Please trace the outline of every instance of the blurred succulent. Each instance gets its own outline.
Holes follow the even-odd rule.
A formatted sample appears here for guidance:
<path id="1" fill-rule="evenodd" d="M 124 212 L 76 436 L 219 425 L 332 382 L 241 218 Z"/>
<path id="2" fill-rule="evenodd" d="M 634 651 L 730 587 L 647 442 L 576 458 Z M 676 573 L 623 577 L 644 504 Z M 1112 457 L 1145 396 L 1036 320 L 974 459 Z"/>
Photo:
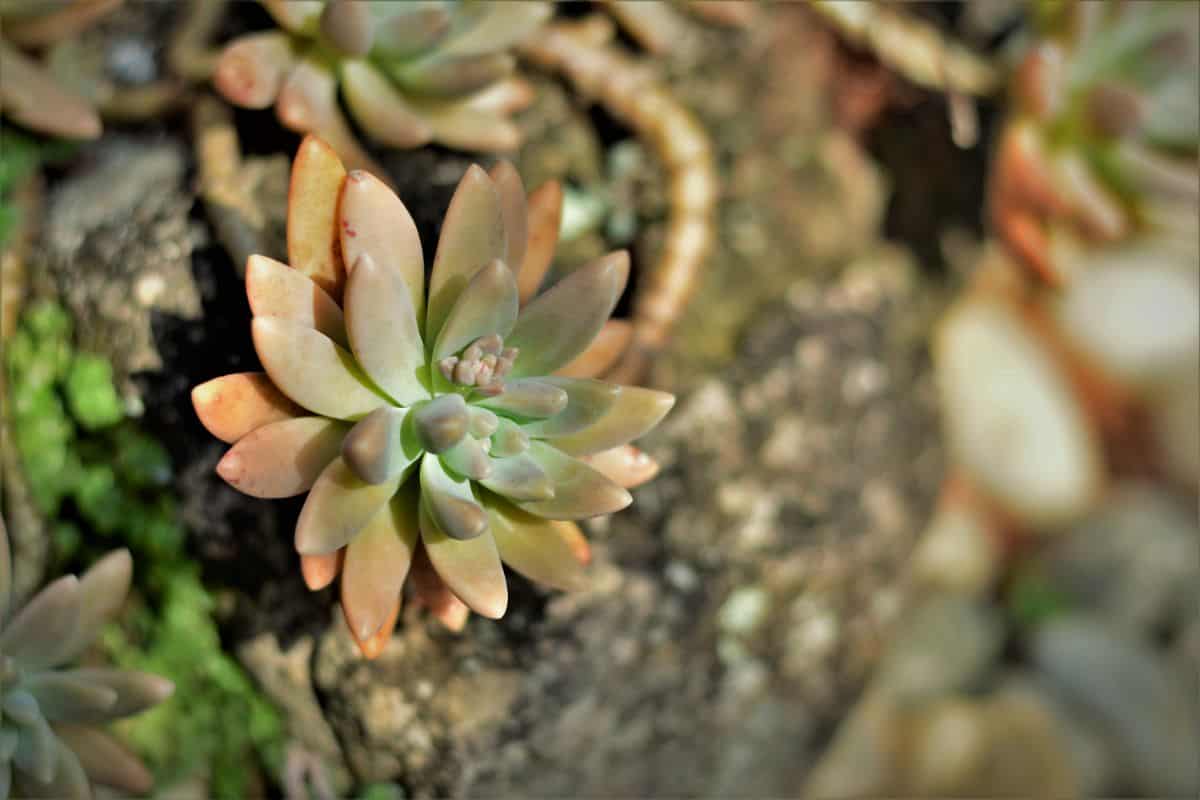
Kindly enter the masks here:
<path id="1" fill-rule="evenodd" d="M 52 582 L 9 618 L 10 557 L 6 530 L 0 518 L 0 751 L 0 798 L 6 800 L 15 787 L 18 797 L 91 798 L 90 781 L 139 794 L 150 790 L 152 778 L 140 761 L 97 724 L 140 712 L 167 698 L 174 690 L 171 682 L 152 674 L 103 668 L 60 669 L 85 651 L 123 604 L 130 585 L 133 564 L 128 551 L 118 550 L 101 559 L 80 578 L 69 575 Z"/>
<path id="2" fill-rule="evenodd" d="M 121 4 L 121 0 L 0 0 L 0 112 L 13 121 L 29 129 L 54 136 L 77 139 L 93 139 L 101 134 L 101 120 L 90 102 L 59 83 L 51 73 L 21 50 L 44 47 L 78 32 Z"/>
<path id="3" fill-rule="evenodd" d="M 1200 233 L 1197 223 L 1200 191 L 1200 21 L 1194 4 L 1166 2 L 1113 3 L 1074 2 L 1044 4 L 1043 25 L 1047 32 L 1025 55 L 1014 82 L 1016 111 L 1001 137 L 991 188 L 991 214 L 1003 239 L 1034 272 L 1051 285 L 1062 285 L 1087 263 L 1074 255 L 1087 246 L 1145 233 L 1193 246 Z"/>
<path id="4" fill-rule="evenodd" d="M 433 142 L 468 150 L 496 151 L 513 149 L 519 144 L 520 132 L 507 116 L 532 101 L 532 91 L 526 83 L 511 76 L 516 62 L 508 50 L 531 34 L 552 12 L 551 5 L 541 2 L 480 2 L 476 0 L 429 0 L 421 2 L 367 2 L 363 0 L 262 0 L 283 30 L 242 36 L 226 48 L 217 65 L 214 81 L 219 91 L 233 104 L 260 109 L 274 104 L 279 118 L 291 130 L 323 136 L 350 167 L 366 167 L 369 163 L 337 104 L 338 89 L 358 125 L 378 143 L 408 149 Z"/>
<path id="5" fill-rule="evenodd" d="M 447 211 L 428 283 L 417 228 L 399 198 L 371 174 L 346 171 L 329 146 L 312 136 L 303 141 L 293 167 L 288 220 L 289 266 L 258 256 L 250 257 L 246 271 L 254 343 L 266 372 L 229 375 L 195 387 L 192 401 L 209 432 L 235 445 L 217 467 L 223 478 L 239 490 L 260 497 L 284 497 L 310 491 L 296 526 L 295 541 L 310 588 L 324 587 L 342 570 L 342 607 L 352 633 L 367 656 L 378 654 L 396 622 L 402 585 L 411 565 L 418 596 L 448 626 L 460 627 L 468 609 L 496 619 L 507 609 L 507 590 L 501 562 L 535 580 L 563 589 L 579 585 L 588 548 L 573 520 L 615 512 L 632 501 L 626 489 L 654 476 L 656 464 L 626 443 L 648 431 L 668 412 L 675 398 L 663 392 L 606 383 L 591 377 L 611 364 L 625 339 L 620 326 L 605 325 L 625 287 L 629 266 L 626 252 L 611 253 L 570 273 L 546 292 L 533 297 L 553 255 L 561 191 L 554 185 L 537 190 L 527 206 L 524 188 L 512 165 L 500 163 L 489 174 L 475 165 L 462 177 Z"/>

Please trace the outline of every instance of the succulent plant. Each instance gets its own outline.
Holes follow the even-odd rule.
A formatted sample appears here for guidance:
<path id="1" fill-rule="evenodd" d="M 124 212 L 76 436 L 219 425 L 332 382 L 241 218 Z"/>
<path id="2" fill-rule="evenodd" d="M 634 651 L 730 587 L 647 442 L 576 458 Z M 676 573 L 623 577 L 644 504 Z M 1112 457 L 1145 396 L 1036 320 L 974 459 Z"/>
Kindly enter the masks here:
<path id="1" fill-rule="evenodd" d="M 18 797 L 90 798 L 92 781 L 139 795 L 151 789 L 151 776 L 138 759 L 116 740 L 102 730 L 98 724 L 143 711 L 168 697 L 174 689 L 171 682 L 152 674 L 96 667 L 61 669 L 84 652 L 121 607 L 129 588 L 133 563 L 127 550 L 114 551 L 96 563 L 80 579 L 70 574 L 50 583 L 22 608 L 9 615 L 11 569 L 7 533 L 0 518 L 0 799 L 6 800 L 15 787 Z"/>
<path id="2" fill-rule="evenodd" d="M 262 0 L 283 30 L 243 36 L 228 45 L 218 62 L 214 80 L 219 91 L 233 104 L 262 109 L 274 104 L 279 118 L 291 130 L 323 136 L 352 168 L 370 165 L 338 106 L 338 90 L 359 126 L 378 143 L 408 149 L 433 142 L 468 150 L 493 151 L 514 149 L 521 135 L 507 115 L 532 101 L 531 88 L 511 76 L 516 62 L 508 50 L 530 34 L 552 13 L 551 5 L 540 2 L 480 2 L 474 0 L 411 2 L 366 2 L 362 0 Z"/>
<path id="3" fill-rule="evenodd" d="M 1200 19 L 1193 4 L 1164 2 L 1114 3 L 1073 2 L 1045 5 L 1044 33 L 1025 55 L 1014 82 L 1016 111 L 1001 137 L 991 189 L 991 214 L 1004 241 L 1041 278 L 1052 285 L 1063 285 L 1087 262 L 1073 256 L 1091 246 L 1121 240 L 1135 234 L 1149 234 L 1193 246 L 1198 235 L 1197 208 L 1200 204 L 1200 109 L 1195 99 L 1200 91 Z"/>
<path id="4" fill-rule="evenodd" d="M 120 5 L 121 0 L 0 0 L 0 112 L 13 121 L 29 129 L 54 136 L 76 139 L 93 139 L 100 135 L 102 126 L 99 116 L 88 100 L 60 84 L 51 73 L 24 52 L 21 48 L 40 48 L 72 35 Z"/>
<path id="5" fill-rule="evenodd" d="M 343 613 L 364 655 L 375 656 L 391 634 L 409 567 L 419 599 L 450 627 L 461 627 L 468 609 L 496 619 L 506 611 L 507 591 L 502 563 L 542 583 L 566 589 L 579 585 L 588 548 L 574 520 L 615 512 L 632 502 L 626 489 L 653 476 L 655 463 L 627 443 L 655 426 L 674 403 L 671 394 L 594 379 L 619 353 L 622 329 L 605 324 L 625 286 L 629 265 L 627 253 L 612 253 L 573 271 L 547 291 L 534 296 L 553 254 L 560 190 L 551 184 L 527 199 L 516 170 L 503 161 L 489 173 L 474 165 L 463 176 L 448 207 L 428 282 L 417 229 L 402 202 L 378 179 L 360 170 L 347 174 L 330 147 L 311 135 L 302 143 L 293 168 L 288 217 L 288 265 L 253 255 L 245 270 L 254 343 L 266 372 L 227 375 L 196 387 L 192 397 L 199 417 L 213 435 L 235 444 L 218 465 L 219 475 L 244 493 L 269 498 L 309 493 L 296 526 L 295 543 L 309 587 L 322 588 L 340 572 Z"/>

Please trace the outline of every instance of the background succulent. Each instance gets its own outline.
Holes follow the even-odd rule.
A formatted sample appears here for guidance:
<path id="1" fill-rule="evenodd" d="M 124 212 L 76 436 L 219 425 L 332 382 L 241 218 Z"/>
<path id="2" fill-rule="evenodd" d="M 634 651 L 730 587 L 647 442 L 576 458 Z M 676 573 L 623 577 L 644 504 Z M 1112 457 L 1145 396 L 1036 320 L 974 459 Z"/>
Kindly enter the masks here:
<path id="1" fill-rule="evenodd" d="M 343 611 L 364 654 L 376 655 L 390 635 L 409 568 L 422 601 L 450 626 L 462 625 L 467 608 L 497 619 L 508 605 L 502 562 L 536 580 L 562 589 L 578 585 L 588 548 L 573 520 L 619 511 L 632 500 L 625 488 L 653 476 L 654 462 L 626 444 L 655 426 L 674 403 L 671 394 L 554 373 L 565 368 L 579 376 L 600 367 L 613 343 L 600 334 L 626 285 L 628 254 L 612 253 L 576 270 L 520 309 L 521 285 L 532 295 L 552 255 L 551 215 L 539 213 L 532 227 L 522 184 L 512 166 L 502 162 L 490 174 L 473 165 L 461 180 L 447 211 L 428 283 L 417 230 L 402 202 L 381 181 L 362 171 L 348 174 L 327 144 L 309 136 L 296 158 L 290 192 L 287 265 L 254 255 L 246 270 L 255 346 L 266 371 L 217 378 L 193 390 L 196 411 L 212 434 L 236 444 L 217 467 L 223 478 L 243 492 L 262 497 L 284 497 L 310 491 L 295 531 L 308 585 L 319 589 L 341 570 Z"/>
<path id="2" fill-rule="evenodd" d="M 991 194 L 992 215 L 1005 242 L 1046 281 L 1058 286 L 1087 264 L 1077 253 L 1093 244 L 1112 242 L 1143 233 L 1191 246 L 1199 233 L 1194 209 L 1200 194 L 1200 126 L 1195 98 L 1200 91 L 1200 19 L 1190 3 L 1146 2 L 1046 4 L 1043 25 L 1045 32 L 1024 57 L 1015 84 L 1016 112 L 1008 123 L 1000 143 Z"/>
<path id="3" fill-rule="evenodd" d="M 520 134 L 507 115 L 532 101 L 530 87 L 511 77 L 516 62 L 508 50 L 535 30 L 553 11 L 548 3 L 532 2 L 366 2 L 359 0 L 306 1 L 264 0 L 263 4 L 286 32 L 255 33 L 238 39 L 225 48 L 214 77 L 217 88 L 231 103 L 252 108 L 275 106 L 278 117 L 289 129 L 323 136 L 351 167 L 369 166 L 337 103 L 338 90 L 358 125 L 379 144 L 406 149 L 433 142 L 469 150 L 509 150 L 519 145 Z"/>
<path id="4" fill-rule="evenodd" d="M 77 32 L 121 4 L 121 0 L 0 0 L 0 112 L 13 121 L 32 130 L 64 138 L 93 139 L 100 135 L 102 126 L 98 114 L 87 100 L 60 84 L 49 71 L 22 50 L 43 47 Z"/>
<path id="5" fill-rule="evenodd" d="M 121 607 L 129 588 L 133 563 L 127 550 L 115 551 L 99 561 L 80 578 L 69 575 L 52 582 L 20 609 L 9 614 L 11 565 L 6 530 L 0 518 L 0 709 L 0 798 L 7 798 L 15 786 L 18 796 L 65 798 L 91 798 L 90 779 L 126 792 L 143 793 L 150 789 L 151 777 L 142 763 L 96 724 L 143 711 L 171 695 L 173 684 L 155 675 L 102 668 L 59 669 L 82 654 Z"/>

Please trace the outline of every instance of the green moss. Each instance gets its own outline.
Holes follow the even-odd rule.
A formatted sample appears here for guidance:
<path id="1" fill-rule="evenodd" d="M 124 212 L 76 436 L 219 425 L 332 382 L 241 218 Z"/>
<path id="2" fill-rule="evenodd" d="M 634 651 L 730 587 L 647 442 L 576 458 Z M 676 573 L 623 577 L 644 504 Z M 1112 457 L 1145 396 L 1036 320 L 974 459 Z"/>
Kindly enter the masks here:
<path id="1" fill-rule="evenodd" d="M 39 168 L 43 162 L 60 160 L 75 151 L 74 143 L 40 140 L 6 125 L 0 124 L 0 248 L 18 221 L 17 210 L 8 203 L 11 193 L 22 180 Z"/>
<path id="2" fill-rule="evenodd" d="M 136 599 L 119 627 L 107 631 L 101 641 L 117 666 L 162 674 L 177 684 L 173 699 L 138 717 L 123 721 L 119 728 L 149 764 L 163 788 L 199 773 L 209 776 L 213 798 L 244 798 L 257 759 L 276 771 L 285 739 L 281 720 L 234 659 L 223 650 L 214 614 L 217 602 L 201 581 L 198 565 L 188 557 L 172 483 L 171 459 L 162 445 L 127 418 L 113 383 L 112 367 L 103 357 L 74 351 L 72 318 L 60 307 L 48 302 L 29 307 L 5 352 L 14 438 L 38 506 L 48 520 L 59 572 L 75 571 L 112 547 L 127 546 L 135 557 Z"/>

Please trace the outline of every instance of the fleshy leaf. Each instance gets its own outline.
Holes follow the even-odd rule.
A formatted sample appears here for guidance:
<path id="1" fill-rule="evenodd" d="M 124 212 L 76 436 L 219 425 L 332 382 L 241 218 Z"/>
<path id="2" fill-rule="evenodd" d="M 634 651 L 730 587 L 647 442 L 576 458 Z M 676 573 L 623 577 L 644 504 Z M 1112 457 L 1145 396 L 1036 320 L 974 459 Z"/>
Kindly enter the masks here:
<path id="1" fill-rule="evenodd" d="M 377 409 L 355 425 L 342 444 L 342 457 L 354 472 L 365 481 L 375 484 L 383 483 L 403 473 L 420 455 L 420 450 L 415 441 L 405 443 L 404 438 L 404 421 L 408 410 L 387 406 Z"/>
<path id="2" fill-rule="evenodd" d="M 481 484 L 488 489 L 512 500 L 548 500 L 554 496 L 554 485 L 544 470 L 526 452 L 507 457 L 491 459 L 491 473 L 488 478 L 480 480 Z"/>
<path id="3" fill-rule="evenodd" d="M 335 152 L 347 169 L 362 169 L 382 174 L 386 174 L 374 161 L 357 140 L 341 110 L 337 95 L 337 81 L 331 67 L 310 58 L 304 58 L 290 71 L 276 101 L 275 110 L 277 118 L 288 128 L 299 133 L 319 135 Z M 339 292 L 330 292 L 338 298 Z"/>
<path id="4" fill-rule="evenodd" d="M 478 440 L 469 435 L 463 438 L 456 446 L 442 453 L 440 457 L 444 465 L 458 474 L 474 480 L 485 480 L 491 473 L 491 463 Z"/>
<path id="5" fill-rule="evenodd" d="M 102 127 L 99 116 L 86 100 L 60 86 L 55 79 L 38 64 L 0 39 L 0 73 L 4 76 L 0 83 L 0 104 L 6 117 L 31 129 L 52 135 L 78 139 L 94 139 L 100 136 Z"/>
<path id="6" fill-rule="evenodd" d="M 633 445 L 626 444 L 590 455 L 579 457 L 582 461 L 598 471 L 623 488 L 629 489 L 643 484 L 654 478 L 659 473 L 659 465 L 654 459 Z"/>
<path id="7" fill-rule="evenodd" d="M 507 458 L 523 453 L 528 449 L 530 442 L 528 435 L 512 420 L 501 417 L 498 421 L 497 431 L 492 435 L 490 454 L 496 458 Z"/>
<path id="8" fill-rule="evenodd" d="M 77 755 L 85 773 L 93 781 L 133 795 L 147 794 L 153 787 L 152 775 L 135 755 L 116 739 L 105 732 L 90 726 L 65 723 L 59 723 L 52 726 L 59 739 Z"/>
<path id="9" fill-rule="evenodd" d="M 69 672 L 45 671 L 28 676 L 21 685 L 37 699 L 40 711 L 47 721 L 76 719 L 104 714 L 116 705 L 118 697 L 116 690 L 93 683 Z"/>
<path id="10" fill-rule="evenodd" d="M 409 491 L 388 503 L 347 546 L 341 585 L 341 600 L 346 620 L 356 640 L 366 641 L 382 628 L 397 602 L 411 563 L 413 551 L 419 536 L 415 498 Z"/>
<path id="11" fill-rule="evenodd" d="M 477 94 L 462 100 L 429 100 L 423 98 L 417 105 L 422 115 L 434 130 L 434 139 L 440 144 L 458 149 L 482 152 L 508 152 L 516 149 L 521 141 L 521 130 L 504 113 L 476 104 L 476 98 L 492 91 L 490 87 Z"/>
<path id="12" fill-rule="evenodd" d="M 506 240 L 499 196 L 486 173 L 478 166 L 472 165 L 466 172 L 458 185 L 445 215 L 431 274 L 425 336 L 427 342 L 434 342 L 464 287 L 477 270 L 496 259 L 503 259 L 506 252 Z"/>
<path id="13" fill-rule="evenodd" d="M 304 555 L 300 556 L 302 576 L 307 587 L 310 591 L 318 591 L 330 585 L 340 572 L 345 554 L 345 547 L 334 552 L 314 555 Z"/>
<path id="14" fill-rule="evenodd" d="M 357 477 L 339 456 L 329 464 L 313 486 L 300 513 L 295 532 L 295 549 L 302 555 L 312 555 L 333 552 L 345 545 L 370 521 L 395 493 L 400 484 L 400 476 L 383 484 L 369 484 Z"/>
<path id="15" fill-rule="evenodd" d="M 469 416 L 466 404 L 461 395 L 451 394 L 440 396 L 426 404 L 418 406 L 412 411 L 413 429 L 421 447 L 432 453 L 441 453 L 458 444 L 467 433 L 469 425 Z"/>
<path id="16" fill-rule="evenodd" d="M 311 35 L 315 32 L 325 0 L 262 0 L 263 5 L 282 28 L 297 34 Z"/>
<path id="17" fill-rule="evenodd" d="M 478 270 L 463 289 L 440 330 L 433 352 L 434 361 L 457 352 L 479 338 L 491 334 L 508 335 L 517 317 L 518 307 L 517 287 L 511 272 L 503 262 L 497 259 Z"/>
<path id="18" fill-rule="evenodd" d="M 338 211 L 342 252 L 346 263 L 353 266 L 362 254 L 368 253 L 378 266 L 391 270 L 398 274 L 408 289 L 411 307 L 420 327 L 425 315 L 425 275 L 423 253 L 418 231 L 409 212 L 397 195 L 376 177 L 364 171 L 352 171 L 344 183 Z"/>
<path id="19" fill-rule="evenodd" d="M 321 31 L 325 38 L 341 52 L 354 56 L 365 56 L 371 49 L 374 28 L 370 4 L 362 0 L 328 0 L 319 19 Z"/>
<path id="20" fill-rule="evenodd" d="M 499 421 L 496 415 L 487 409 L 478 406 L 470 405 L 468 409 L 469 420 L 468 427 L 468 433 L 478 439 L 488 439 L 497 429 Z"/>
<path id="21" fill-rule="evenodd" d="M 340 189 L 347 172 L 331 146 L 315 136 L 306 136 L 300 146 L 293 164 L 289 188 L 287 214 L 287 246 L 289 265 L 309 277 L 336 300 L 340 299 L 345 278 L 345 270 L 340 250 L 335 219 Z"/>
<path id="22" fill-rule="evenodd" d="M 624 508 L 633 501 L 629 493 L 589 466 L 560 452 L 545 443 L 534 441 L 530 447 L 529 454 L 546 472 L 554 484 L 555 496 L 549 500 L 518 503 L 521 508 L 535 515 L 555 519 L 582 519 L 615 512 Z"/>
<path id="23" fill-rule="evenodd" d="M 591 426 L 610 412 L 622 391 L 621 386 L 593 379 L 544 377 L 540 381 L 559 388 L 567 393 L 568 399 L 566 406 L 562 411 L 548 418 L 524 424 L 523 429 L 529 436 L 537 438 L 554 438 L 569 435 Z"/>
<path id="24" fill-rule="evenodd" d="M 515 67 L 515 57 L 507 53 L 491 53 L 475 56 L 447 57 L 439 50 L 430 55 L 414 61 L 388 65 L 391 76 L 405 88 L 421 94 L 453 97 L 479 90 L 511 74 Z"/>
<path id="25" fill-rule="evenodd" d="M 586 576 L 568 538 L 566 527 L 574 528 L 573 523 L 549 520 L 524 512 L 510 504 L 498 500 L 488 503 L 489 526 L 502 562 L 533 581 L 567 591 L 582 589 L 586 584 Z"/>
<path id="26" fill-rule="evenodd" d="M 520 355 L 513 367 L 512 376 L 517 377 L 548 375 L 580 355 L 596 336 L 612 312 L 625 286 L 629 270 L 629 258 L 627 252 L 619 251 L 602 257 L 574 271 L 549 290 L 535 298 L 523 310 L 505 344 L 520 349 Z"/>
<path id="27" fill-rule="evenodd" d="M 71 715 L 71 721 L 84 723 L 105 721 L 125 717 L 148 709 L 170 697 L 175 687 L 171 681 L 158 675 L 140 671 L 106 668 L 81 668 L 60 673 L 91 684 L 116 691 L 117 700 L 111 707 L 91 713 L 76 712 Z"/>
<path id="28" fill-rule="evenodd" d="M 104 625 L 112 622 L 124 603 L 129 590 L 132 576 L 132 558 L 128 550 L 121 549 L 109 553 L 90 567 L 79 580 L 78 588 L 79 606 L 79 616 L 74 635 L 65 646 L 59 664 L 78 656 L 88 647 Z"/>
<path id="29" fill-rule="evenodd" d="M 271 316 L 285 318 L 315 329 L 344 347 L 349 345 L 342 310 L 337 304 L 316 282 L 289 266 L 261 255 L 251 255 L 246 263 L 246 290 L 252 313 L 257 316 Z"/>
<path id="30" fill-rule="evenodd" d="M 563 201 L 562 185 L 557 181 L 549 181 L 533 191 L 528 200 L 527 209 L 528 234 L 524 257 L 517 274 L 521 304 L 526 304 L 537 292 L 552 262 L 559 236 Z"/>
<path id="31" fill-rule="evenodd" d="M 425 551 L 433 568 L 451 591 L 472 610 L 488 618 L 499 619 L 507 609 L 508 595 L 504 573 L 494 539 L 488 534 L 465 540 L 451 538 L 437 526 L 423 498 L 420 507 L 420 527 Z"/>
<path id="32" fill-rule="evenodd" d="M 490 2 L 479 9 L 479 16 L 471 27 L 444 43 L 438 52 L 450 56 L 470 56 L 497 52 L 509 49 L 520 43 L 537 30 L 554 12 L 551 4 L 539 2 Z"/>
<path id="33" fill-rule="evenodd" d="M 275 102 L 294 59 L 291 43 L 287 34 L 276 31 L 244 35 L 230 43 L 221 53 L 214 68 L 213 82 L 219 93 L 235 105 L 253 109 L 266 109 Z"/>
<path id="34" fill-rule="evenodd" d="M 378 22 L 375 37 L 375 52 L 394 59 L 407 59 L 434 46 L 449 33 L 452 19 L 448 10 L 442 6 L 410 4 L 407 8 L 402 4 L 399 9 L 389 8 L 390 15 Z"/>
<path id="35" fill-rule="evenodd" d="M 74 575 L 68 575 L 58 579 L 44 588 L 16 614 L 0 636 L 0 653 L 15 659 L 26 669 L 36 669 L 59 663 L 77 629 L 80 613 L 79 581 Z"/>
<path id="36" fill-rule="evenodd" d="M 341 89 L 353 116 L 366 133 L 383 145 L 398 148 L 414 148 L 427 143 L 433 138 L 433 131 L 427 121 L 415 110 L 402 93 L 398 91 L 389 79 L 367 61 L 345 61 L 341 66 Z"/>
<path id="37" fill-rule="evenodd" d="M 489 175 L 499 195 L 501 211 L 506 232 L 507 252 L 504 261 L 513 270 L 519 269 L 524 257 L 528 236 L 526 210 L 527 202 L 524 186 L 515 167 L 509 161 L 501 161 L 490 170 Z"/>
<path id="38" fill-rule="evenodd" d="M 594 423 L 575 432 L 554 439 L 553 443 L 556 448 L 570 455 L 584 455 L 596 453 L 625 444 L 641 436 L 656 426 L 674 405 L 675 397 L 669 393 L 633 386 L 620 386 L 615 402 L 607 413 Z"/>
<path id="39" fill-rule="evenodd" d="M 350 429 L 346 424 L 320 417 L 307 416 L 275 423 L 259 429 L 240 440 L 218 463 L 217 472 L 228 483 L 243 493 L 260 498 L 281 498 L 295 496 L 309 490 L 327 465 L 340 454 L 343 440 Z"/>
<path id="40" fill-rule="evenodd" d="M 28 692 L 18 687 L 5 693 L 2 698 L 2 709 L 7 720 L 14 720 L 22 730 L 12 761 L 22 771 L 30 775 L 40 783 L 48 783 L 54 776 L 57 742 L 48 724 L 40 712 L 36 699 Z"/>
<path id="41" fill-rule="evenodd" d="M 226 375 L 196 386 L 192 391 L 193 406 L 201 422 L 210 433 L 224 442 L 233 443 L 255 430 L 270 424 L 301 416 L 306 412 L 278 390 L 265 373 L 249 372 Z"/>
<path id="42" fill-rule="evenodd" d="M 466 540 L 480 537 L 487 532 L 487 519 L 486 514 L 475 498 L 468 480 L 457 480 L 450 476 L 442 466 L 439 458 L 428 456 L 422 459 L 420 480 L 421 486 L 421 501 L 440 531 L 457 540 Z"/>
<path id="43" fill-rule="evenodd" d="M 602 375 L 614 365 L 629 346 L 632 339 L 633 326 L 626 320 L 610 319 L 604 325 L 597 336 L 583 352 L 569 363 L 555 372 L 557 376 L 583 378 L 593 378 Z"/>
<path id="44" fill-rule="evenodd" d="M 372 660 L 378 657 L 384 650 L 390 640 L 399 616 L 401 601 L 399 596 L 397 596 L 386 619 L 383 624 L 370 638 L 363 640 L 355 638 L 356 644 L 365 659 Z"/>
<path id="45" fill-rule="evenodd" d="M 62 800 L 92 800 L 93 796 L 90 782 L 77 756 L 62 742 L 55 738 L 50 741 L 53 761 L 52 777 L 38 785 L 36 790 L 40 796 Z"/>
<path id="46" fill-rule="evenodd" d="M 409 405 L 429 395 L 422 382 L 421 375 L 425 367 L 424 351 L 414 311 L 411 305 L 409 288 L 400 272 L 376 261 L 365 252 L 357 258 L 347 285 L 345 305 L 348 329 L 353 351 L 362 367 L 371 378 L 398 403 Z"/>
<path id="47" fill-rule="evenodd" d="M 417 546 L 410 575 L 410 584 L 413 588 L 414 600 L 418 606 L 425 606 L 442 625 L 451 631 L 458 632 L 462 630 L 470 614 L 470 609 L 450 591 L 430 563 L 423 544 Z"/>
<path id="48" fill-rule="evenodd" d="M 326 336 L 312 329 L 288 320 L 272 317 L 256 317 L 251 324 L 255 348 L 271 380 L 283 393 L 303 407 L 317 414 L 340 419 L 356 419 L 385 404 L 385 399 L 370 388 L 359 375 L 353 356 Z"/>
<path id="49" fill-rule="evenodd" d="M 545 381 L 540 380 L 526 379 L 505 382 L 505 389 L 502 394 L 491 397 L 481 397 L 475 400 L 476 404 L 499 412 L 525 419 L 544 419 L 560 413 L 568 406 L 568 396 L 564 390 Z"/>
<path id="50" fill-rule="evenodd" d="M 9 541 L 4 517 L 0 514 L 0 630 L 5 622 L 11 601 L 12 567 Z"/>

